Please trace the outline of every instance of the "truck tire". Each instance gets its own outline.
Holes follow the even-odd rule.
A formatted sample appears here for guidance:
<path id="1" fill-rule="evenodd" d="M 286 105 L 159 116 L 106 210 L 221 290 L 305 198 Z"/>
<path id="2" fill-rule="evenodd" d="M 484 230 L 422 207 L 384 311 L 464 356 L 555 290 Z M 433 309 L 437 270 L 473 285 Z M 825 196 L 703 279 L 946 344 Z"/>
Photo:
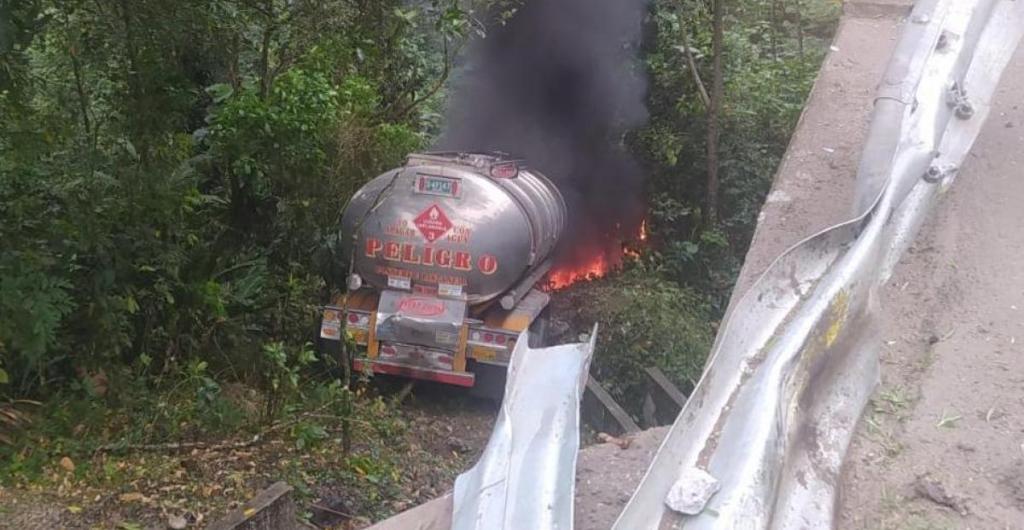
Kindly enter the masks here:
<path id="1" fill-rule="evenodd" d="M 478 362 L 471 360 L 468 369 L 475 374 L 476 380 L 474 385 L 470 390 L 470 395 L 493 401 L 499 404 L 503 400 L 507 378 L 507 366 L 497 365 Z M 530 348 L 542 348 L 548 345 L 547 336 L 549 321 L 548 316 L 549 312 L 546 307 L 530 325 L 527 341 Z"/>
<path id="2" fill-rule="evenodd" d="M 468 368 L 475 376 L 475 381 L 474 386 L 469 389 L 469 394 L 472 396 L 492 401 L 499 405 L 502 401 L 504 396 L 507 377 L 507 366 L 483 363 L 470 360 Z"/>
<path id="3" fill-rule="evenodd" d="M 344 372 L 343 360 L 341 353 L 341 342 L 319 337 L 319 332 L 315 344 L 315 349 L 320 364 L 330 377 L 341 377 Z"/>

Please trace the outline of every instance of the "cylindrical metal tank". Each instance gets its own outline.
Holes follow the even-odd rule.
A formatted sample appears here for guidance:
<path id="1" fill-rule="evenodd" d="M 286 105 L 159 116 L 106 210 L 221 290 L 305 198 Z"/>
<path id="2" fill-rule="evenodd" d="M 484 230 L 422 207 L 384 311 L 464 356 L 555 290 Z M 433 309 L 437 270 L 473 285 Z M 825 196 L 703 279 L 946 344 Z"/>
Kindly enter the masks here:
<path id="1" fill-rule="evenodd" d="M 343 255 L 350 260 L 350 271 L 359 276 L 363 283 L 378 289 L 388 288 L 437 290 L 441 296 L 464 297 L 470 305 L 488 302 L 515 286 L 521 291 L 523 279 L 537 276 L 535 272 L 546 263 L 562 234 L 566 220 L 566 207 L 562 195 L 547 178 L 516 160 L 497 154 L 463 153 L 411 154 L 406 165 L 383 174 L 370 181 L 352 197 L 342 217 Z"/>

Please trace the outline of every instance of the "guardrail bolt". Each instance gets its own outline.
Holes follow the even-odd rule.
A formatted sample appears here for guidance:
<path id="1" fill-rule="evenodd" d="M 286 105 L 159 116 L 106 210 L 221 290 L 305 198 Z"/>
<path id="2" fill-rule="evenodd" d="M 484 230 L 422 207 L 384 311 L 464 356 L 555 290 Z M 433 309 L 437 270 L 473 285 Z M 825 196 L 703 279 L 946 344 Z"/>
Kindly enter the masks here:
<path id="1" fill-rule="evenodd" d="M 974 115 L 975 111 L 973 106 L 970 101 L 964 100 L 956 105 L 955 113 L 958 118 L 962 120 L 966 120 L 971 119 Z"/>
<path id="2" fill-rule="evenodd" d="M 924 180 L 929 183 L 938 183 L 948 178 L 953 176 L 957 173 L 959 168 L 954 164 L 945 164 L 939 165 L 937 164 L 930 167 L 923 176 Z"/>
<path id="3" fill-rule="evenodd" d="M 962 120 L 966 120 L 970 119 L 974 116 L 975 112 L 973 105 L 967 96 L 967 91 L 959 82 L 953 82 L 949 89 L 948 102 L 949 106 L 954 109 L 955 116 Z"/>

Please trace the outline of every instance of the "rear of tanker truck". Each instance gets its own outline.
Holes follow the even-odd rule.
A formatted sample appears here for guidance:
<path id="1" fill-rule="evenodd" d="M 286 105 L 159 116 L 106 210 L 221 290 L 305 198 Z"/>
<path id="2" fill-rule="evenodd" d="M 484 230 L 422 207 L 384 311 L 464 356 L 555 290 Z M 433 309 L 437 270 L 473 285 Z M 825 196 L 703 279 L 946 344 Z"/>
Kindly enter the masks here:
<path id="1" fill-rule="evenodd" d="M 337 350 L 346 339 L 357 347 L 351 363 L 356 370 L 475 388 L 485 395 L 494 395 L 503 386 L 506 368 L 516 342 L 532 327 L 532 342 L 539 341 L 550 296 L 536 287 L 550 267 L 550 259 L 564 228 L 566 212 L 563 196 L 549 180 L 523 162 L 499 153 L 446 153 L 410 154 L 406 165 L 376 177 L 359 190 L 346 206 L 341 223 L 342 253 L 349 271 L 346 292 L 324 308 L 320 334 L 322 342 Z"/>

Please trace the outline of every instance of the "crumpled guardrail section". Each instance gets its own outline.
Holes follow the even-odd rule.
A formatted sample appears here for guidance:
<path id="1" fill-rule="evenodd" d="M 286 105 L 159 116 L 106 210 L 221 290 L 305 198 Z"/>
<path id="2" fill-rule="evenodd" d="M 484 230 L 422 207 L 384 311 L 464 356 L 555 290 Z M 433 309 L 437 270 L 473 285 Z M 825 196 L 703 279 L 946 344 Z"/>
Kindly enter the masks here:
<path id="1" fill-rule="evenodd" d="M 585 388 L 597 333 L 595 325 L 588 342 L 535 349 L 528 348 L 525 335 L 518 340 L 510 361 L 505 396 L 490 439 L 480 459 L 474 467 L 457 478 L 455 485 L 452 530 L 510 530 L 529 529 L 572 530 L 576 462 L 579 445 L 580 418 L 579 403 Z"/>
<path id="2" fill-rule="evenodd" d="M 1017 0 L 919 0 L 881 88 L 858 179 L 856 218 L 824 231 L 793 247 L 777 260 L 738 303 L 716 341 L 708 368 L 613 530 L 716 529 L 782 529 L 833 528 L 839 472 L 858 419 L 878 379 L 878 292 L 941 194 L 952 184 L 988 113 L 993 92 L 1024 30 L 1024 2 Z M 674 507 L 697 513 L 683 514 L 667 507 L 670 496 Z M 700 479 L 709 475 L 718 483 L 712 487 Z"/>

